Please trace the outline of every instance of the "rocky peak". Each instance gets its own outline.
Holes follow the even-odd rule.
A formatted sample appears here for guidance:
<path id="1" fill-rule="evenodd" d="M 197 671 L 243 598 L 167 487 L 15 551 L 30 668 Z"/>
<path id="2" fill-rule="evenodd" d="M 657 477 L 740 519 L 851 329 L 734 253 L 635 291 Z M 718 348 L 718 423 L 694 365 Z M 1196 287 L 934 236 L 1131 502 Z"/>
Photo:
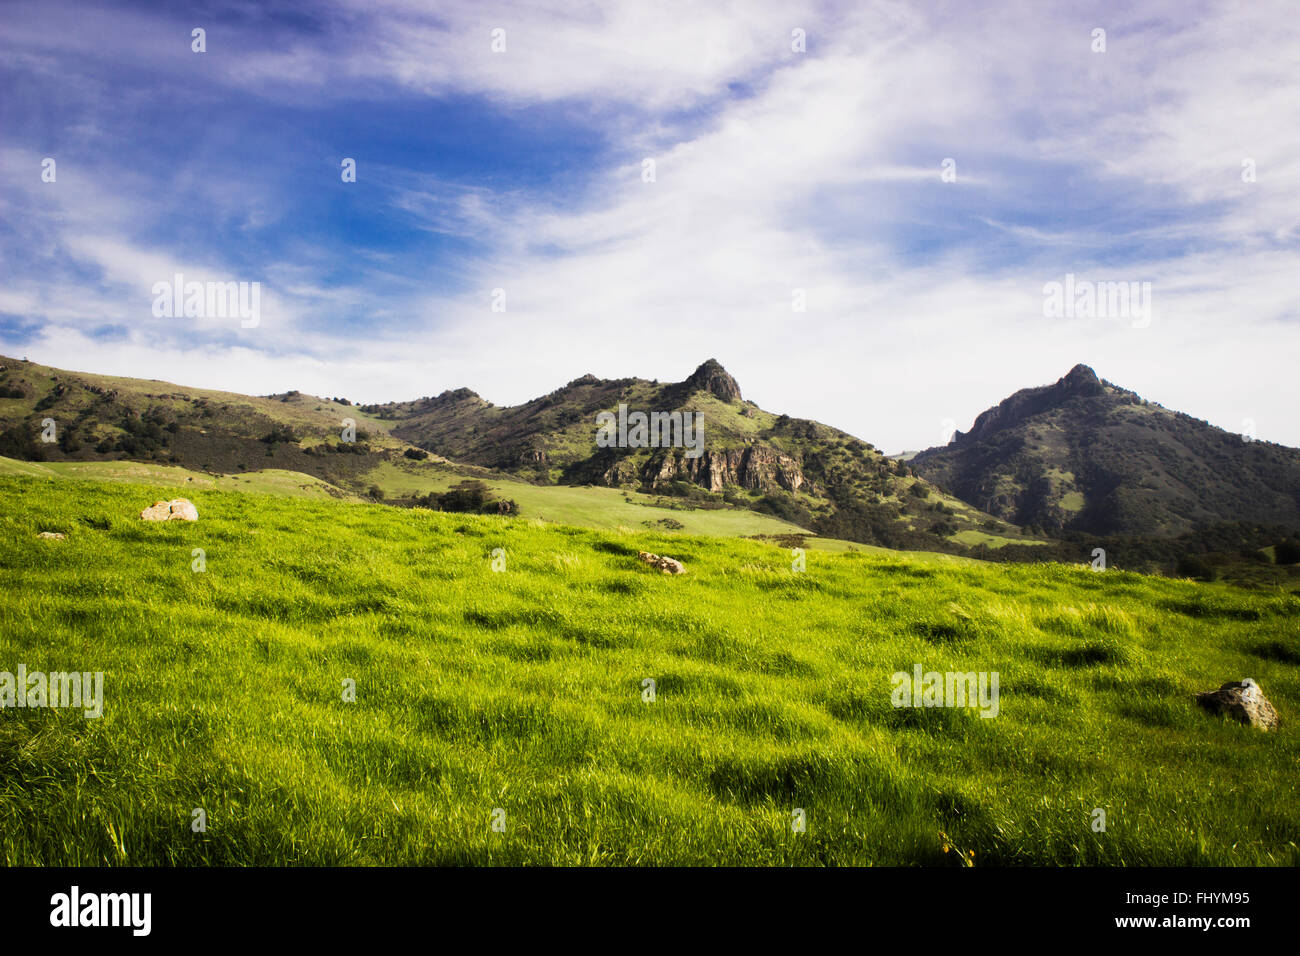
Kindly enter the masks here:
<path id="1" fill-rule="evenodd" d="M 957 432 L 953 440 L 954 444 L 964 443 L 1019 424 L 1028 418 L 1072 399 L 1103 394 L 1104 387 L 1093 369 L 1083 364 L 1078 364 L 1054 384 L 1019 391 L 977 417 L 969 433 Z"/>
<path id="2" fill-rule="evenodd" d="M 1089 392 L 1095 392 L 1101 385 L 1100 379 L 1092 368 L 1083 364 L 1077 364 L 1057 383 L 1057 387 L 1063 390 Z"/>
<path id="3" fill-rule="evenodd" d="M 706 390 L 723 401 L 732 402 L 741 400 L 741 392 L 737 382 L 717 360 L 711 358 L 699 366 L 683 384 L 690 390 Z"/>

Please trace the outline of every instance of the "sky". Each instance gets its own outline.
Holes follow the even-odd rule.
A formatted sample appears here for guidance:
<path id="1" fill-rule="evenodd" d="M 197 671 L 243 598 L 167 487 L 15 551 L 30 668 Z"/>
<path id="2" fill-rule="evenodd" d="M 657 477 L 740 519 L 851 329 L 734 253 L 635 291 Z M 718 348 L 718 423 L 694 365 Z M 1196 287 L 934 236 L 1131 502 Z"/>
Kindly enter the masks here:
<path id="1" fill-rule="evenodd" d="M 1018 388 L 1051 383 L 1082 362 L 1110 381 L 1225 429 L 1300 447 L 1296 363 L 1300 353 L 1300 21 L 1293 2 L 996 3 L 960 2 L 417 2 L 413 0 L 313 0 L 304 4 L 5 2 L 0 4 L 0 353 L 65 368 L 263 395 L 291 389 L 363 402 L 405 400 L 466 386 L 498 405 L 520 404 L 585 374 L 680 381 L 706 358 L 717 358 L 761 407 L 838 426 L 889 452 L 930 447 Z M 181 273 L 187 281 L 260 283 L 257 324 L 230 317 L 157 314 L 155 287 Z M 1120 281 L 1145 290 L 1120 316 L 1085 307 L 1050 315 L 1045 288 Z"/>

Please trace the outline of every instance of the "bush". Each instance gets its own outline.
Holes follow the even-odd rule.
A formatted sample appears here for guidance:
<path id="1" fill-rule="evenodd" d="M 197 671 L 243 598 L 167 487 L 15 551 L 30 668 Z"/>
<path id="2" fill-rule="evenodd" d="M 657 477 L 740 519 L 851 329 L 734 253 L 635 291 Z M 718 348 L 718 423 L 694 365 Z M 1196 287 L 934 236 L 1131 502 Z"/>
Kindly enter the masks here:
<path id="1" fill-rule="evenodd" d="M 44 460 L 45 454 L 41 443 L 37 442 L 30 430 L 19 425 L 14 425 L 0 432 L 0 455 L 20 460 L 37 461 Z"/>
<path id="2" fill-rule="evenodd" d="M 415 499 L 414 503 L 418 506 L 446 512 L 509 515 L 517 515 L 519 510 L 517 505 L 512 499 L 499 499 L 483 482 L 471 479 L 462 481 L 445 493 L 430 493 Z"/>
<path id="3" fill-rule="evenodd" d="M 755 510 L 769 514 L 802 527 L 809 527 L 813 519 L 810 511 L 800 502 L 790 495 L 778 493 L 764 495 L 755 505 Z"/>
<path id="4" fill-rule="evenodd" d="M 1300 561 L 1300 540 L 1294 539 L 1288 539 L 1278 543 L 1275 548 L 1275 559 L 1278 564 L 1294 564 Z"/>
<path id="5" fill-rule="evenodd" d="M 422 449 L 414 448 L 409 448 L 404 451 L 404 457 L 413 460 L 424 460 L 429 457 L 428 452 Z"/>
<path id="6" fill-rule="evenodd" d="M 1215 581 L 1218 576 L 1218 569 L 1202 557 L 1190 555 L 1180 558 L 1177 564 L 1177 575 L 1184 577 L 1188 577 L 1204 581 Z"/>
<path id="7" fill-rule="evenodd" d="M 295 443 L 301 440 L 289 425 L 277 425 L 269 432 L 259 440 L 268 444 L 273 444 L 278 442 L 289 443 Z"/>

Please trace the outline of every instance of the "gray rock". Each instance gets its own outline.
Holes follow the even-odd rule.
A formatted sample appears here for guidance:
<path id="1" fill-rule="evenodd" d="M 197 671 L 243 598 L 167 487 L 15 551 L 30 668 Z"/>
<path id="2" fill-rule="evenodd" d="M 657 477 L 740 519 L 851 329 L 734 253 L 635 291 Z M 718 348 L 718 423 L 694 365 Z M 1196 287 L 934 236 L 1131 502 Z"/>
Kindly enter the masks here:
<path id="1" fill-rule="evenodd" d="M 686 572 L 684 565 L 675 559 L 643 551 L 638 553 L 641 560 L 658 569 L 665 574 L 681 574 Z"/>
<path id="2" fill-rule="evenodd" d="M 1265 730 L 1275 729 L 1279 723 L 1277 712 L 1252 678 L 1246 678 L 1242 681 L 1225 683 L 1216 691 L 1199 692 L 1196 696 L 1197 702 L 1211 713 L 1229 716 L 1243 723 Z"/>
<path id="3" fill-rule="evenodd" d="M 143 510 L 140 515 L 141 519 L 147 521 L 165 521 L 174 520 L 197 521 L 198 517 L 197 508 L 187 499 L 179 498 L 168 501 L 157 501 L 151 506 Z"/>

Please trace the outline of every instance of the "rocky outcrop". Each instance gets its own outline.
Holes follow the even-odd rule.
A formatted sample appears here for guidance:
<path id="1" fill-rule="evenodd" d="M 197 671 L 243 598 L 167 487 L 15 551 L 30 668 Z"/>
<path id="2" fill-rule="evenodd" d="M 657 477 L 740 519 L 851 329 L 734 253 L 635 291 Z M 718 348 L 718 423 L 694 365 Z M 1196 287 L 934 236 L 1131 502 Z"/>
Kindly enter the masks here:
<path id="1" fill-rule="evenodd" d="M 746 489 L 767 493 L 780 489 L 797 493 L 804 485 L 805 480 L 800 463 L 795 459 L 764 445 L 751 445 L 745 447 L 719 451 L 705 451 L 700 457 L 692 459 L 679 452 L 661 454 L 651 459 L 642 472 L 642 481 L 654 489 L 673 481 L 690 481 L 717 493 L 726 485 L 735 485 Z"/>
<path id="2" fill-rule="evenodd" d="M 141 519 L 147 521 L 166 521 L 175 520 L 198 521 L 198 513 L 194 504 L 187 499 L 179 498 L 168 501 L 157 501 L 151 506 L 143 510 L 140 515 Z"/>
<path id="3" fill-rule="evenodd" d="M 1058 405 L 1071 398 L 1098 395 L 1104 393 L 1104 386 L 1092 368 L 1081 363 L 1054 384 L 1035 388 L 1022 389 L 978 416 L 969 432 L 955 432 L 951 444 L 960 444 L 985 438 L 995 432 L 1015 426 L 1031 416 Z"/>
<path id="4" fill-rule="evenodd" d="M 681 562 L 669 557 L 656 555 L 652 553 L 641 551 L 638 556 L 644 562 L 658 569 L 665 574 L 681 574 L 687 570 Z"/>
<path id="5" fill-rule="evenodd" d="M 1279 723 L 1277 712 L 1251 677 L 1242 681 L 1224 683 L 1218 690 L 1198 693 L 1196 697 L 1198 704 L 1213 714 L 1221 714 L 1263 730 L 1275 729 Z"/>
<path id="6" fill-rule="evenodd" d="M 688 390 L 703 390 L 726 402 L 732 402 L 741 400 L 741 392 L 735 379 L 716 360 L 711 358 L 699 366 L 683 384 Z"/>

